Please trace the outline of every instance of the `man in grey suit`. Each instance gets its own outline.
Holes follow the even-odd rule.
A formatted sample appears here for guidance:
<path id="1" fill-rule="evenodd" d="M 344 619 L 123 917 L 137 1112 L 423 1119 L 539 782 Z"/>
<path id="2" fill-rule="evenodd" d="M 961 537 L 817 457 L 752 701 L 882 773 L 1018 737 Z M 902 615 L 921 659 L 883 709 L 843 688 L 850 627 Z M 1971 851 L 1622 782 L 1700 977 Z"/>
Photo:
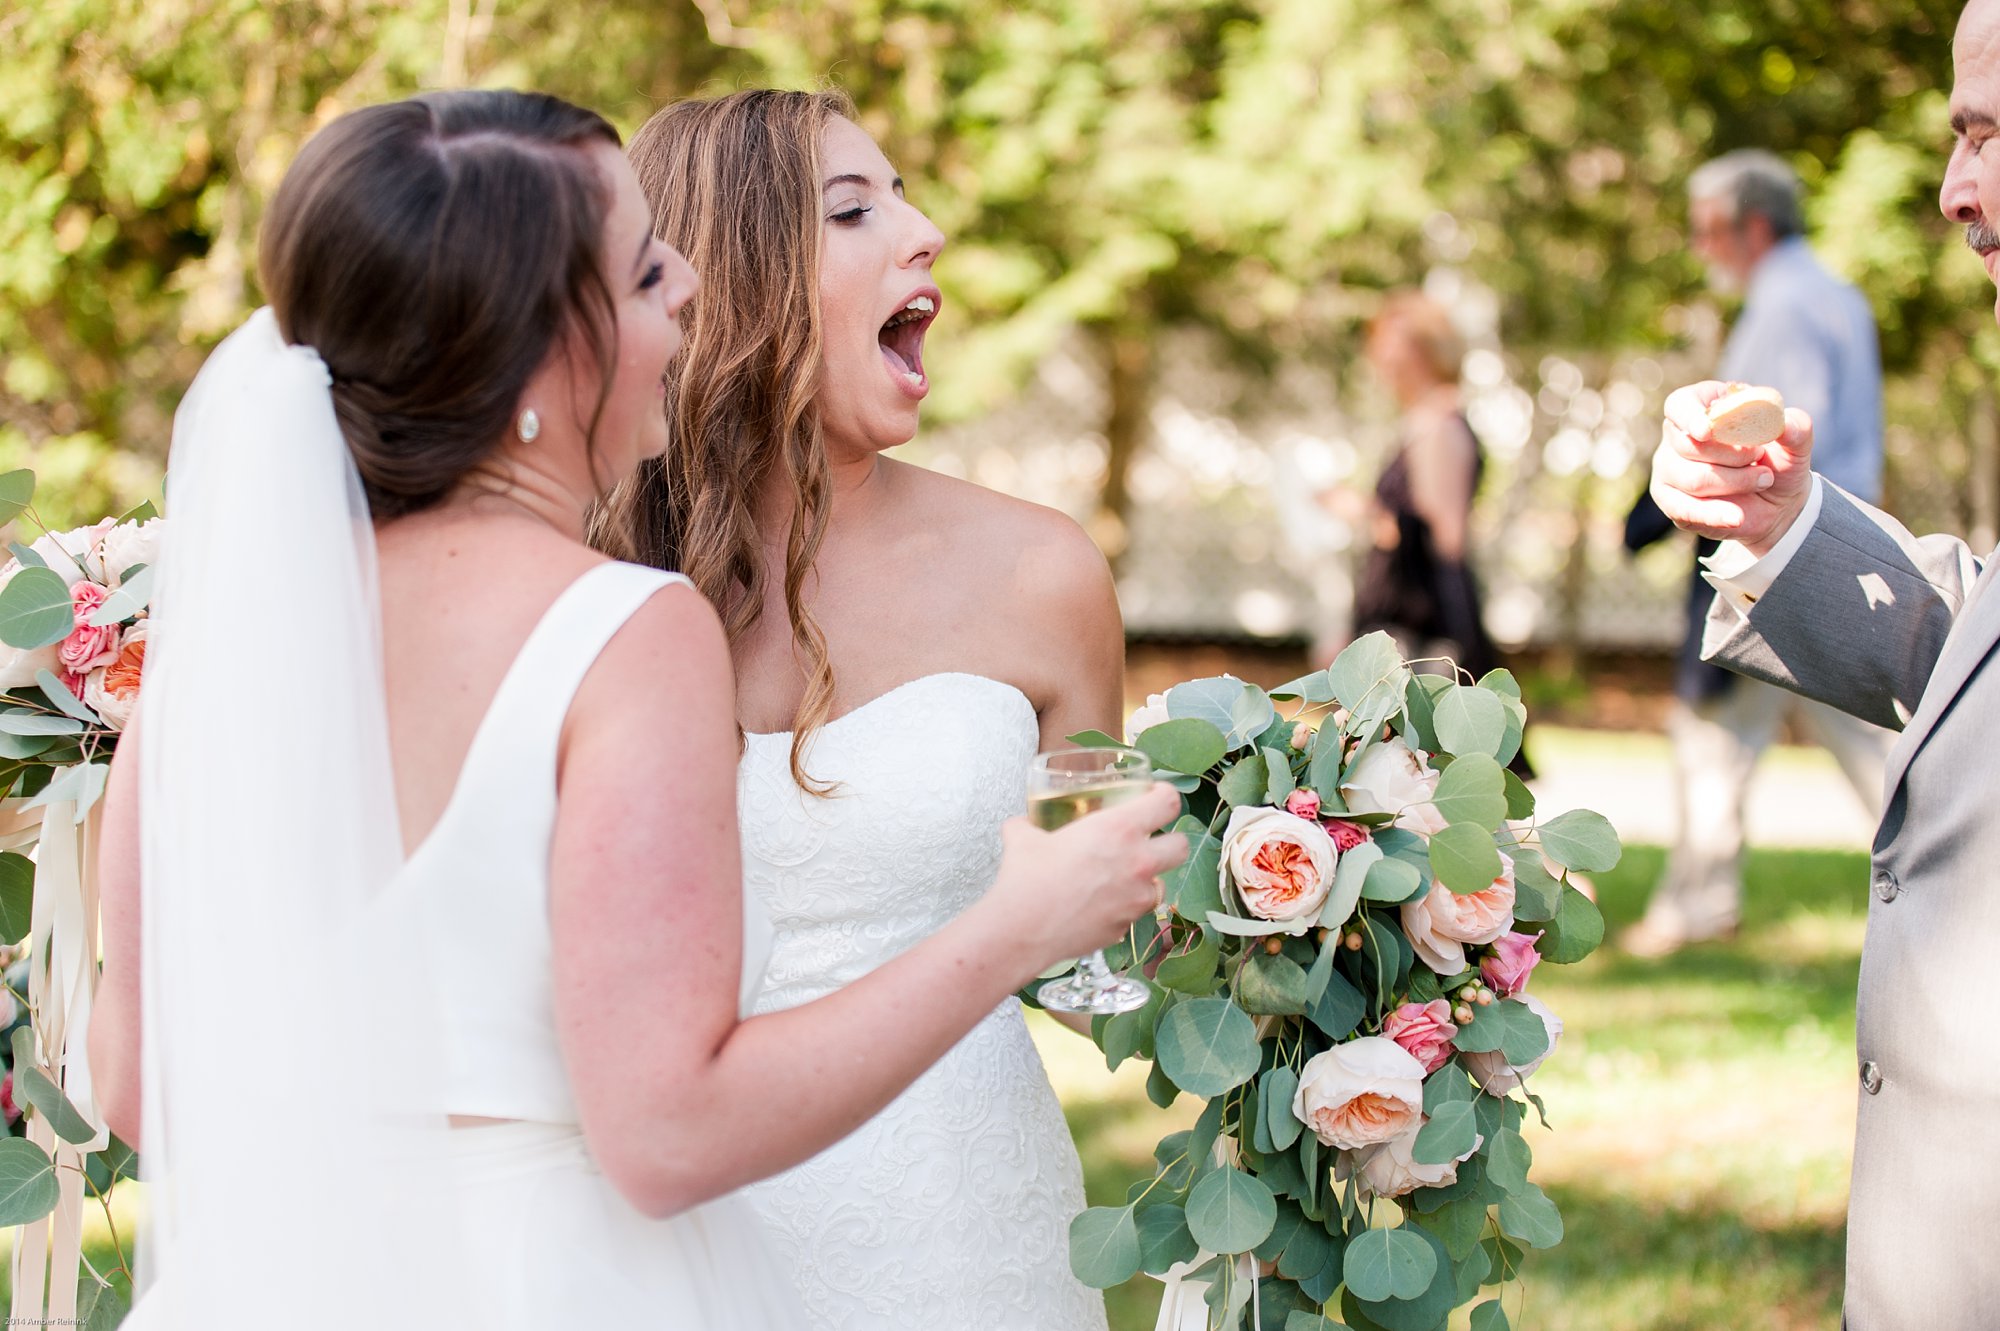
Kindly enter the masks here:
<path id="1" fill-rule="evenodd" d="M 1705 653 L 1734 668 L 1902 732 L 1887 768 L 1885 811 L 1874 842 L 1869 919 L 1858 994 L 1859 1113 L 1849 1213 L 1845 1325 L 1852 1331 L 1982 1331 L 2000 1326 L 2000 1260 L 1991 1249 L 2000 1227 L 2000 1033 L 1985 983 L 2000 951 L 2000 647 L 2000 595 L 1991 591 L 1995 565 L 1950 536 L 1914 537 L 1894 520 L 1811 473 L 1812 422 L 1788 411 L 1786 435 L 1763 450 L 1732 450 L 1709 437 L 1707 405 L 1723 388 L 1713 381 L 1675 392 L 1654 467 L 1653 496 L 1680 526 L 1725 540 L 1710 565 L 1719 594 L 1707 626 Z M 2000 275 L 2000 29 L 2000 0 L 1970 0 L 1954 37 L 1953 146 L 1940 203 L 1998 282 Z"/>

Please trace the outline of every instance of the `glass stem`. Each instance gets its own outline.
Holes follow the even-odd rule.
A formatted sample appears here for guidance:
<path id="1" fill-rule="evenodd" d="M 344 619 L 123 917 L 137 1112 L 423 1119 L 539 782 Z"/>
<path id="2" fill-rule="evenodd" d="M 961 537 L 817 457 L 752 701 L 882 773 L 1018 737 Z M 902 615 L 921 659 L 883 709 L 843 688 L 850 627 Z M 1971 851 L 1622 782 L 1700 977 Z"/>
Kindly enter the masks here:
<path id="1" fill-rule="evenodd" d="M 1103 950 L 1099 949 L 1078 961 L 1076 976 L 1079 988 L 1102 990 L 1110 987 L 1116 982 L 1108 967 Z"/>

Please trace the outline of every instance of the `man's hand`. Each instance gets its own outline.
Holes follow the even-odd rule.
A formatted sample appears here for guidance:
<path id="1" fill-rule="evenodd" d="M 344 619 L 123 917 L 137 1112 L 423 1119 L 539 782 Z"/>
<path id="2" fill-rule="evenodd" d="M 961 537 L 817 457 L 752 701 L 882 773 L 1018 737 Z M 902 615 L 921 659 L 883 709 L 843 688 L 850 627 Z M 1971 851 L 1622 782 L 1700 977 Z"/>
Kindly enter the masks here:
<path id="1" fill-rule="evenodd" d="M 1760 448 L 1735 448 L 1712 439 L 1708 406 L 1732 387 L 1719 381 L 1707 381 L 1678 389 L 1666 400 L 1663 439 L 1654 459 L 1650 494 L 1663 512 L 1681 528 L 1712 538 L 1738 541 L 1760 558 L 1783 537 L 1803 508 L 1811 492 L 1812 421 L 1803 411 L 1787 409 L 1784 435 Z"/>

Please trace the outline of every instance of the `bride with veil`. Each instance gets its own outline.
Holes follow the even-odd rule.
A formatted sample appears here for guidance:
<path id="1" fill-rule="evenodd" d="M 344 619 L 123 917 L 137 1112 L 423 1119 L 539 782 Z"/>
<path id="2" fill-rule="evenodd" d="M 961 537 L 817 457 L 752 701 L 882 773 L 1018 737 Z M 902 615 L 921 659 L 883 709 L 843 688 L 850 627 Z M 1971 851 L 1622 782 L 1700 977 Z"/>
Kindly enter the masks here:
<path id="1" fill-rule="evenodd" d="M 106 1118 L 144 1152 L 152 1187 L 135 1328 L 650 1326 L 762 1331 L 804 1321 L 737 1187 L 805 1160 L 877 1112 L 1016 988 L 1052 963 L 1108 942 L 1158 900 L 1157 876 L 1185 853 L 1179 838 L 1150 836 L 1176 805 L 1168 789 L 1051 834 L 1011 826 L 997 878 L 961 920 L 851 986 L 786 1012 L 745 1019 L 770 936 L 740 888 L 731 666 L 715 614 L 680 576 L 607 560 L 584 545 L 586 515 L 613 484 L 666 446 L 660 387 L 696 277 L 661 241 L 610 125 L 591 113 L 538 94 L 434 93 L 341 116 L 306 145 L 271 204 L 261 241 L 260 272 L 270 302 L 216 350 L 177 415 L 143 710 L 120 749 L 107 808 L 103 860 L 105 970 L 89 1048 Z"/>

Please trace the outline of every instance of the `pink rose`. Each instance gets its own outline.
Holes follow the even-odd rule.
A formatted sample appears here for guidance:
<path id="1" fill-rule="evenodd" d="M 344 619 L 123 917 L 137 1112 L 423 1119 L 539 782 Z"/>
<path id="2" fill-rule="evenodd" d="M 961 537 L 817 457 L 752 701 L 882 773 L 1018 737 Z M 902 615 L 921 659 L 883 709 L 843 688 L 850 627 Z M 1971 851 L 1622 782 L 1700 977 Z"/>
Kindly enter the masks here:
<path id="1" fill-rule="evenodd" d="M 0 1080 L 0 1114 L 4 1114 L 5 1121 L 10 1124 L 19 1119 L 21 1115 L 21 1111 L 16 1104 L 13 1097 L 13 1074 L 10 1069 Z"/>
<path id="2" fill-rule="evenodd" d="M 1287 812 L 1304 819 L 1313 820 L 1317 818 L 1321 807 L 1321 797 L 1314 791 L 1307 789 L 1296 789 L 1287 797 L 1284 806 Z"/>
<path id="3" fill-rule="evenodd" d="M 1360 824 L 1341 819 L 1327 819 L 1324 825 L 1339 852 L 1344 853 L 1370 839 L 1368 829 Z"/>
<path id="4" fill-rule="evenodd" d="M 1483 959 L 1480 964 L 1481 974 L 1487 985 L 1500 997 L 1510 997 L 1525 990 L 1530 975 L 1542 958 L 1534 945 L 1541 934 L 1529 935 L 1509 931 L 1493 943 L 1495 955 Z"/>
<path id="5" fill-rule="evenodd" d="M 1448 1061 L 1454 1051 L 1453 1040 L 1458 1028 L 1453 1019 L 1451 1002 L 1440 998 L 1427 1004 L 1405 1003 L 1384 1017 L 1382 1035 L 1392 1040 L 1420 1062 L 1427 1076 Z"/>
<path id="6" fill-rule="evenodd" d="M 1437 974 L 1453 977 L 1466 969 L 1464 945 L 1493 943 L 1512 926 L 1515 889 L 1513 862 L 1507 855 L 1501 853 L 1502 873 L 1490 886 L 1476 893 L 1460 895 L 1436 880 L 1429 891 L 1399 908 L 1404 931 L 1419 958 Z"/>
<path id="7" fill-rule="evenodd" d="M 88 623 L 90 617 L 107 598 L 108 594 L 103 587 L 88 581 L 79 581 L 71 587 L 74 628 L 58 647 L 58 658 L 66 672 L 73 675 L 82 675 L 115 659 L 120 635 L 118 625 L 94 627 Z"/>
<path id="8" fill-rule="evenodd" d="M 1332 886 L 1338 855 L 1331 840 L 1317 823 L 1270 807 L 1242 806 L 1233 810 L 1222 840 L 1221 878 L 1225 891 L 1233 886 L 1248 913 L 1260 919 L 1289 923 L 1294 934 L 1310 929 Z"/>
<path id="9" fill-rule="evenodd" d="M 1293 1105 L 1293 1114 L 1325 1144 L 1343 1150 L 1358 1150 L 1396 1139 L 1422 1122 L 1423 1066 L 1396 1042 L 1382 1037 L 1361 1037 L 1318 1054 L 1303 1066 Z"/>

